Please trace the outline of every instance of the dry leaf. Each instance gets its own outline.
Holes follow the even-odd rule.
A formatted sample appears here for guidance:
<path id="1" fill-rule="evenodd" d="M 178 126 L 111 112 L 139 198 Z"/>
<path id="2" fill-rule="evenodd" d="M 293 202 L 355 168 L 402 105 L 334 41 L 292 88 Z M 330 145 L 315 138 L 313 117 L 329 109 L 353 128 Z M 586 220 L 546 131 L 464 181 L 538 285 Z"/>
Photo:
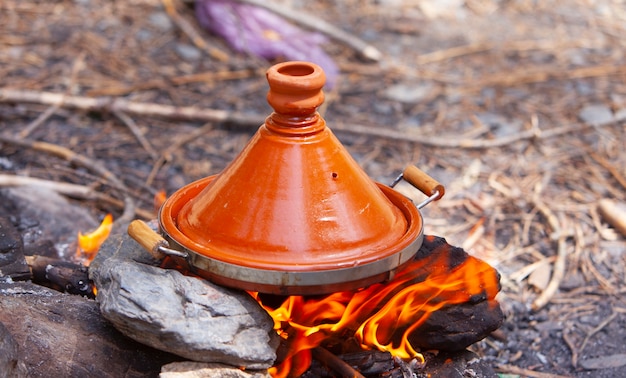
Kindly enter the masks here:
<path id="1" fill-rule="evenodd" d="M 551 275 L 552 267 L 548 259 L 544 259 L 536 266 L 535 270 L 532 271 L 528 278 L 528 283 L 532 286 L 541 291 L 545 290 L 550 280 Z"/>

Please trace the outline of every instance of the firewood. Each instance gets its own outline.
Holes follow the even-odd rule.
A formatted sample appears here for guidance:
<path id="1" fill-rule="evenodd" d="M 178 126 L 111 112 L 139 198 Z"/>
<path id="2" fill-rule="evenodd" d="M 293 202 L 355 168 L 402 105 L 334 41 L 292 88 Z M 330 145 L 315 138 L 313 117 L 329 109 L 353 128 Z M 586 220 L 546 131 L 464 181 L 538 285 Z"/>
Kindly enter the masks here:
<path id="1" fill-rule="evenodd" d="M 347 363 L 330 352 L 324 348 L 320 347 L 312 349 L 313 356 L 318 360 L 325 363 L 333 370 L 343 377 L 365 378 L 365 377 Z"/>
<path id="2" fill-rule="evenodd" d="M 30 268 L 33 282 L 62 292 L 86 296 L 90 298 L 95 298 L 93 282 L 88 278 L 88 268 L 80 264 L 53 258 L 41 256 L 26 256 L 26 260 Z"/>
<path id="3" fill-rule="evenodd" d="M 390 371 L 394 369 L 395 365 L 393 357 L 390 352 L 383 352 L 375 350 L 365 350 L 362 351 L 345 354 L 339 356 L 340 358 L 366 376 L 379 375 Z"/>

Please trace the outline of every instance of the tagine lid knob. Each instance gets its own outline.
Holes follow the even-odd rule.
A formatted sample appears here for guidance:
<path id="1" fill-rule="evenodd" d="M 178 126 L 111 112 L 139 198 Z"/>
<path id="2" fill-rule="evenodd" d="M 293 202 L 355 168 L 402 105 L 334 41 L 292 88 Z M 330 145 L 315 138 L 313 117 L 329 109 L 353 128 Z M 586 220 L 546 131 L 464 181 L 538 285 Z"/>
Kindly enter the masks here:
<path id="1" fill-rule="evenodd" d="M 321 67 L 313 63 L 300 61 L 292 62 L 294 61 L 277 64 L 273 66 L 267 71 L 266 76 L 270 88 L 267 95 L 267 101 L 276 113 L 289 116 L 304 116 L 315 113 L 317 108 L 324 102 L 324 94 L 322 90 L 326 80 L 325 75 Z"/>

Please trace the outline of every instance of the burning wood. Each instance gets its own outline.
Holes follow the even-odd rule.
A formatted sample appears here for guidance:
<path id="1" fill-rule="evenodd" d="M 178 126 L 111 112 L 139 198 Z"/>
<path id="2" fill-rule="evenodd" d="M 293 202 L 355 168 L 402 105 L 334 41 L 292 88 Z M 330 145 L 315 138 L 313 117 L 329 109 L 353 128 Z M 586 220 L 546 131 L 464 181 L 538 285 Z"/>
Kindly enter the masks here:
<path id="1" fill-rule="evenodd" d="M 499 312 L 499 305 L 493 300 L 499 289 L 499 275 L 496 270 L 484 262 L 466 254 L 462 249 L 450 246 L 441 238 L 427 236 L 423 247 L 408 267 L 399 272 L 393 280 L 387 283 L 375 284 L 361 290 L 335 293 L 319 298 L 296 296 L 289 297 L 278 307 L 264 306 L 274 319 L 276 329 L 290 346 L 285 360 L 273 368 L 271 372 L 274 377 L 298 376 L 308 369 L 311 362 L 311 350 L 334 336 L 343 335 L 353 335 L 365 350 L 375 348 L 404 359 L 417 359 L 424 363 L 424 358 L 412 342 L 413 336 L 427 321 L 432 314 L 446 307 L 487 300 L 488 306 Z M 457 346 L 459 350 L 484 337 L 500 325 L 502 319 L 501 312 L 494 324 L 489 324 L 489 329 L 466 344 Z M 252 294 L 263 304 L 263 295 Z"/>
<path id="2" fill-rule="evenodd" d="M 41 256 L 26 256 L 26 260 L 30 268 L 33 282 L 56 290 L 62 292 L 66 292 L 70 294 L 82 295 L 91 298 L 95 298 L 95 288 L 92 281 L 88 278 L 88 269 L 84 265 L 49 257 Z"/>
<path id="3" fill-rule="evenodd" d="M 495 269 L 483 262 L 468 255 L 464 250 L 450 246 L 442 238 L 427 236 L 422 247 L 408 267 L 399 272 L 394 280 L 354 291 L 334 293 L 323 297 L 279 296 L 262 294 L 254 296 L 263 303 L 273 317 L 275 329 L 284 337 L 277 354 L 279 359 L 269 371 L 274 377 L 299 375 L 308 370 L 314 359 L 328 363 L 328 359 L 320 355 L 318 347 L 323 347 L 336 356 L 357 351 L 389 357 L 356 364 L 347 357 L 346 363 L 362 373 L 370 369 L 386 371 L 408 369 L 428 371 L 431 357 L 426 357 L 426 367 L 421 351 L 434 349 L 458 351 L 483 338 L 500 325 L 503 317 L 498 304 L 493 299 L 499 288 L 499 276 Z M 167 285 L 156 276 L 146 288 L 146 279 L 139 279 L 137 271 L 125 273 L 132 265 L 121 261 L 132 262 L 136 265 L 156 265 L 160 263 L 125 234 L 121 240 L 117 236 L 104 247 L 90 267 L 95 280 L 103 283 L 98 301 L 107 303 L 102 313 L 115 324 L 124 324 L 120 329 L 126 334 L 134 334 L 146 341 L 146 322 L 129 319 L 129 308 L 122 303 L 137 303 L 133 319 L 158 318 L 159 325 L 151 326 L 150 340 L 172 339 L 171 328 L 164 325 L 180 322 L 180 313 L 169 321 L 156 304 L 155 295 L 149 296 L 144 291 L 149 287 L 157 287 L 163 291 Z M 148 344 L 180 355 L 186 347 L 184 338 L 176 338 L 176 342 Z M 158 294 L 158 298 L 170 298 L 174 303 L 191 300 L 189 296 L 174 299 L 180 293 L 175 291 L 167 294 Z M 224 293 L 206 298 L 213 306 L 227 301 Z M 200 279 L 185 277 L 206 286 L 211 284 Z M 205 335 L 208 329 L 201 327 L 195 333 Z M 232 356 L 220 358 L 220 362 L 232 360 Z M 372 377 L 383 376 L 375 372 L 365 376 Z M 189 302 L 188 306 L 206 306 Z M 202 337 L 209 342 L 216 337 Z M 190 287 L 187 283 L 174 287 Z M 161 334 L 166 327 L 168 334 Z"/>

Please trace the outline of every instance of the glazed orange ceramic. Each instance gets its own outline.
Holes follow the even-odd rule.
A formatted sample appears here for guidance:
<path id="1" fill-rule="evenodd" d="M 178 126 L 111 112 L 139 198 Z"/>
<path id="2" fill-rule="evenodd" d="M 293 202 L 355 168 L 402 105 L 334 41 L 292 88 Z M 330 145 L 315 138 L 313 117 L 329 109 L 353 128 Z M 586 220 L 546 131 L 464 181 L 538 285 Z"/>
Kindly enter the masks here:
<path id="1" fill-rule="evenodd" d="M 285 294 L 308 294 L 354 288 L 385 279 L 415 254 L 422 241 L 422 220 L 419 212 L 410 201 L 390 188 L 372 181 L 333 134 L 316 110 L 323 102 L 324 73 L 319 66 L 305 62 L 288 62 L 271 67 L 266 74 L 270 89 L 266 99 L 274 110 L 240 154 L 218 175 L 206 178 L 188 185 L 172 195 L 163 205 L 160 216 L 162 230 L 169 240 L 192 254 L 192 265 L 200 269 L 215 281 L 244 289 Z"/>

